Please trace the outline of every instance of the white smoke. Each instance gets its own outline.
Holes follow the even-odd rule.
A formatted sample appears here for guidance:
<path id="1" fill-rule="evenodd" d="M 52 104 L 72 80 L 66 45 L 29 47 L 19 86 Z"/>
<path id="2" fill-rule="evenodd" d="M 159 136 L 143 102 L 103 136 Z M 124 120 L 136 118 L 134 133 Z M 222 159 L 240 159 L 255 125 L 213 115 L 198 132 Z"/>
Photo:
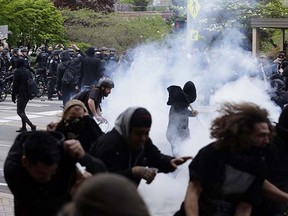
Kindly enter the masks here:
<path id="1" fill-rule="evenodd" d="M 209 128 L 212 120 L 217 115 L 216 111 L 220 104 L 227 101 L 232 102 L 253 102 L 270 111 L 272 121 L 277 121 L 280 111 L 270 100 L 266 92 L 267 85 L 261 78 L 261 74 L 257 64 L 249 52 L 242 50 L 240 46 L 243 35 L 236 29 L 225 29 L 224 36 L 218 42 L 213 44 L 214 49 L 200 52 L 189 45 L 186 40 L 186 35 L 168 38 L 163 42 L 156 42 L 139 46 L 133 50 L 133 63 L 130 67 L 117 71 L 113 76 L 115 87 L 109 97 L 103 101 L 103 116 L 107 118 L 112 128 L 118 115 L 130 106 L 142 106 L 148 109 L 152 115 L 152 125 L 150 136 L 155 144 L 163 153 L 171 155 L 171 147 L 167 140 L 165 135 L 168 123 L 169 106 L 167 106 L 168 94 L 167 87 L 171 85 L 178 85 L 182 87 L 189 80 L 193 81 L 197 90 L 197 100 L 191 105 L 200 112 L 197 118 L 191 118 L 189 124 L 191 139 L 181 144 L 177 150 L 182 156 L 195 156 L 199 149 L 211 142 L 209 135 Z M 184 198 L 188 182 L 188 161 L 174 173 L 168 174 L 158 174 L 153 182 L 149 186 L 142 182 L 139 187 L 139 191 L 143 196 L 153 216 L 172 215 L 178 210 Z"/>

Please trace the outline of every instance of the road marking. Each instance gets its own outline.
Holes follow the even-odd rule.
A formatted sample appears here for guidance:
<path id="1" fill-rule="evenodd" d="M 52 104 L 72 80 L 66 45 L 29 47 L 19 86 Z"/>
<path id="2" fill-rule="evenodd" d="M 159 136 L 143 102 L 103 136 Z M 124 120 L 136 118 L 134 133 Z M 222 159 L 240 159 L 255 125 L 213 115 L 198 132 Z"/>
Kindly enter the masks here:
<path id="1" fill-rule="evenodd" d="M 50 116 L 57 115 L 62 113 L 62 110 L 56 110 L 54 111 L 48 111 L 35 113 L 38 115 Z"/>
<path id="2" fill-rule="evenodd" d="M 11 145 L 8 145 L 0 144 L 0 147 L 9 147 L 10 149 Z M 0 170 L 1 170 L 1 169 L 0 168 Z"/>
<path id="3" fill-rule="evenodd" d="M 49 104 L 45 104 L 38 102 L 40 103 L 28 102 L 27 107 L 46 107 L 51 106 Z M 14 104 L 12 102 L 8 102 L 4 101 L 5 102 L 0 102 L 0 105 L 10 105 L 10 106 Z M 16 108 L 16 103 L 14 107 Z"/>
<path id="4" fill-rule="evenodd" d="M 6 120 L 0 119 L 0 123 L 7 123 L 12 121 L 10 120 Z"/>
<path id="5" fill-rule="evenodd" d="M 9 110 L 14 109 L 15 111 L 16 107 L 17 106 L 11 107 L 13 106 L 2 106 L 4 107 L 0 107 L 1 110 Z"/>

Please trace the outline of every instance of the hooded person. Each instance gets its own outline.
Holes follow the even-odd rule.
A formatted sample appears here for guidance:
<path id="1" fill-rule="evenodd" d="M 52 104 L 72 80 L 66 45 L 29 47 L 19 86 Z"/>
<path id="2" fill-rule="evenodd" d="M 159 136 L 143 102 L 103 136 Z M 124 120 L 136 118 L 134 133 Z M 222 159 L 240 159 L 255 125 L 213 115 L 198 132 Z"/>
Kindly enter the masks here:
<path id="1" fill-rule="evenodd" d="M 11 98 L 13 103 L 16 103 L 17 107 L 17 113 L 18 115 L 21 119 L 22 127 L 18 130 L 15 132 L 26 132 L 27 130 L 26 125 L 28 124 L 33 132 L 34 131 L 36 130 L 36 125 L 33 124 L 30 120 L 26 114 L 25 110 L 28 103 L 30 99 L 29 96 L 29 91 L 28 80 L 32 77 L 31 73 L 25 66 L 25 60 L 21 58 L 20 57 L 17 61 L 17 68 L 14 72 L 13 81 L 13 85 Z"/>
<path id="2" fill-rule="evenodd" d="M 116 215 L 127 216 L 148 216 L 150 215 L 147 207 L 139 193 L 138 194 L 137 187 L 133 183 L 126 178 L 122 176 L 114 174 L 109 173 L 105 174 L 99 174 L 88 179 L 80 186 L 75 195 L 73 201 L 69 205 L 65 206 L 60 216 L 74 216 L 72 215 L 83 216 L 95 215 L 108 216 Z"/>
<path id="3" fill-rule="evenodd" d="M 148 110 L 142 107 L 130 107 L 120 114 L 116 120 L 114 128 L 109 132 L 100 137 L 95 144 L 91 154 L 96 157 L 102 160 L 110 172 L 119 174 L 125 176 L 133 181 L 138 185 L 142 179 L 146 180 L 146 184 L 150 184 L 154 179 L 157 172 L 167 173 L 172 172 L 177 168 L 177 166 L 182 164 L 187 160 L 192 158 L 190 157 L 181 157 L 177 158 L 162 154 L 159 150 L 153 143 L 149 136 L 149 134 L 152 122 L 152 117 Z"/>
<path id="4" fill-rule="evenodd" d="M 197 116 L 198 112 L 192 108 L 190 104 L 195 101 L 197 97 L 196 88 L 192 81 L 187 81 L 184 86 L 183 89 L 179 86 L 172 85 L 167 88 L 168 92 L 169 92 L 169 96 L 167 104 L 171 106 L 169 113 L 169 119 L 168 126 L 166 132 L 166 137 L 170 144 L 171 144 L 172 152 L 174 156 L 179 154 L 179 144 L 190 138 L 189 121 L 189 117 L 193 117 Z M 188 109 L 190 106 L 191 110 Z"/>
<path id="5" fill-rule="evenodd" d="M 82 91 L 86 90 L 92 85 L 97 85 L 100 78 L 103 77 L 105 69 L 103 64 L 100 59 L 95 56 L 95 48 L 93 47 L 89 47 L 86 51 L 86 56 L 83 60 L 82 65 L 82 72 L 80 78 L 81 85 L 81 89 Z"/>
<path id="6" fill-rule="evenodd" d="M 104 134 L 100 127 L 98 125 L 93 119 L 89 117 L 87 109 L 84 104 L 84 103 L 78 100 L 73 99 L 73 100 L 68 101 L 63 110 L 62 117 L 61 121 L 56 125 L 56 131 L 62 132 L 65 136 L 66 139 L 75 139 L 79 140 L 85 152 L 89 152 L 91 146 L 95 141 L 99 137 Z"/>

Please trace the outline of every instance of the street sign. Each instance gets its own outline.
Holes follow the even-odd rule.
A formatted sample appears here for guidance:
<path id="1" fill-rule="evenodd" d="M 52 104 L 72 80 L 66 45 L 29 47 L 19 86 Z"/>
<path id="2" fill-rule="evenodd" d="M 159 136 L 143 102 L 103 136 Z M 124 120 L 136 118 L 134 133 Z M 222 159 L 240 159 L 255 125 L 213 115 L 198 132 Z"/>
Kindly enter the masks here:
<path id="1" fill-rule="evenodd" d="M 196 30 L 190 30 L 189 33 L 189 39 L 193 41 L 198 41 L 199 39 L 199 32 Z"/>
<path id="2" fill-rule="evenodd" d="M 200 9 L 200 5 L 198 1 L 199 0 L 188 0 L 187 8 L 193 19 L 194 19 L 198 16 Z"/>
<path id="3" fill-rule="evenodd" d="M 0 28 L 0 39 L 4 39 L 4 38 L 8 39 L 8 25 L 1 25 Z"/>

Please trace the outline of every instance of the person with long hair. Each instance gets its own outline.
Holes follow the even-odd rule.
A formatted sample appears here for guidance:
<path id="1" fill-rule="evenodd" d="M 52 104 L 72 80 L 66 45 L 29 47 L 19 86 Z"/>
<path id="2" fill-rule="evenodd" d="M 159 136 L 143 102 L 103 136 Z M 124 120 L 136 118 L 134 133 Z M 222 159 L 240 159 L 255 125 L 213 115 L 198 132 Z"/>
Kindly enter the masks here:
<path id="1" fill-rule="evenodd" d="M 189 183 L 184 202 L 182 203 L 181 208 L 174 216 L 190 215 L 211 216 L 251 215 L 252 209 L 254 205 L 258 205 L 261 201 L 262 191 L 265 180 L 265 163 L 262 156 L 263 149 L 269 142 L 272 130 L 272 125 L 269 119 L 267 110 L 262 108 L 255 104 L 251 103 L 224 103 L 219 111 L 221 115 L 212 121 L 211 129 L 211 137 L 216 140 L 200 150 L 189 166 Z"/>

